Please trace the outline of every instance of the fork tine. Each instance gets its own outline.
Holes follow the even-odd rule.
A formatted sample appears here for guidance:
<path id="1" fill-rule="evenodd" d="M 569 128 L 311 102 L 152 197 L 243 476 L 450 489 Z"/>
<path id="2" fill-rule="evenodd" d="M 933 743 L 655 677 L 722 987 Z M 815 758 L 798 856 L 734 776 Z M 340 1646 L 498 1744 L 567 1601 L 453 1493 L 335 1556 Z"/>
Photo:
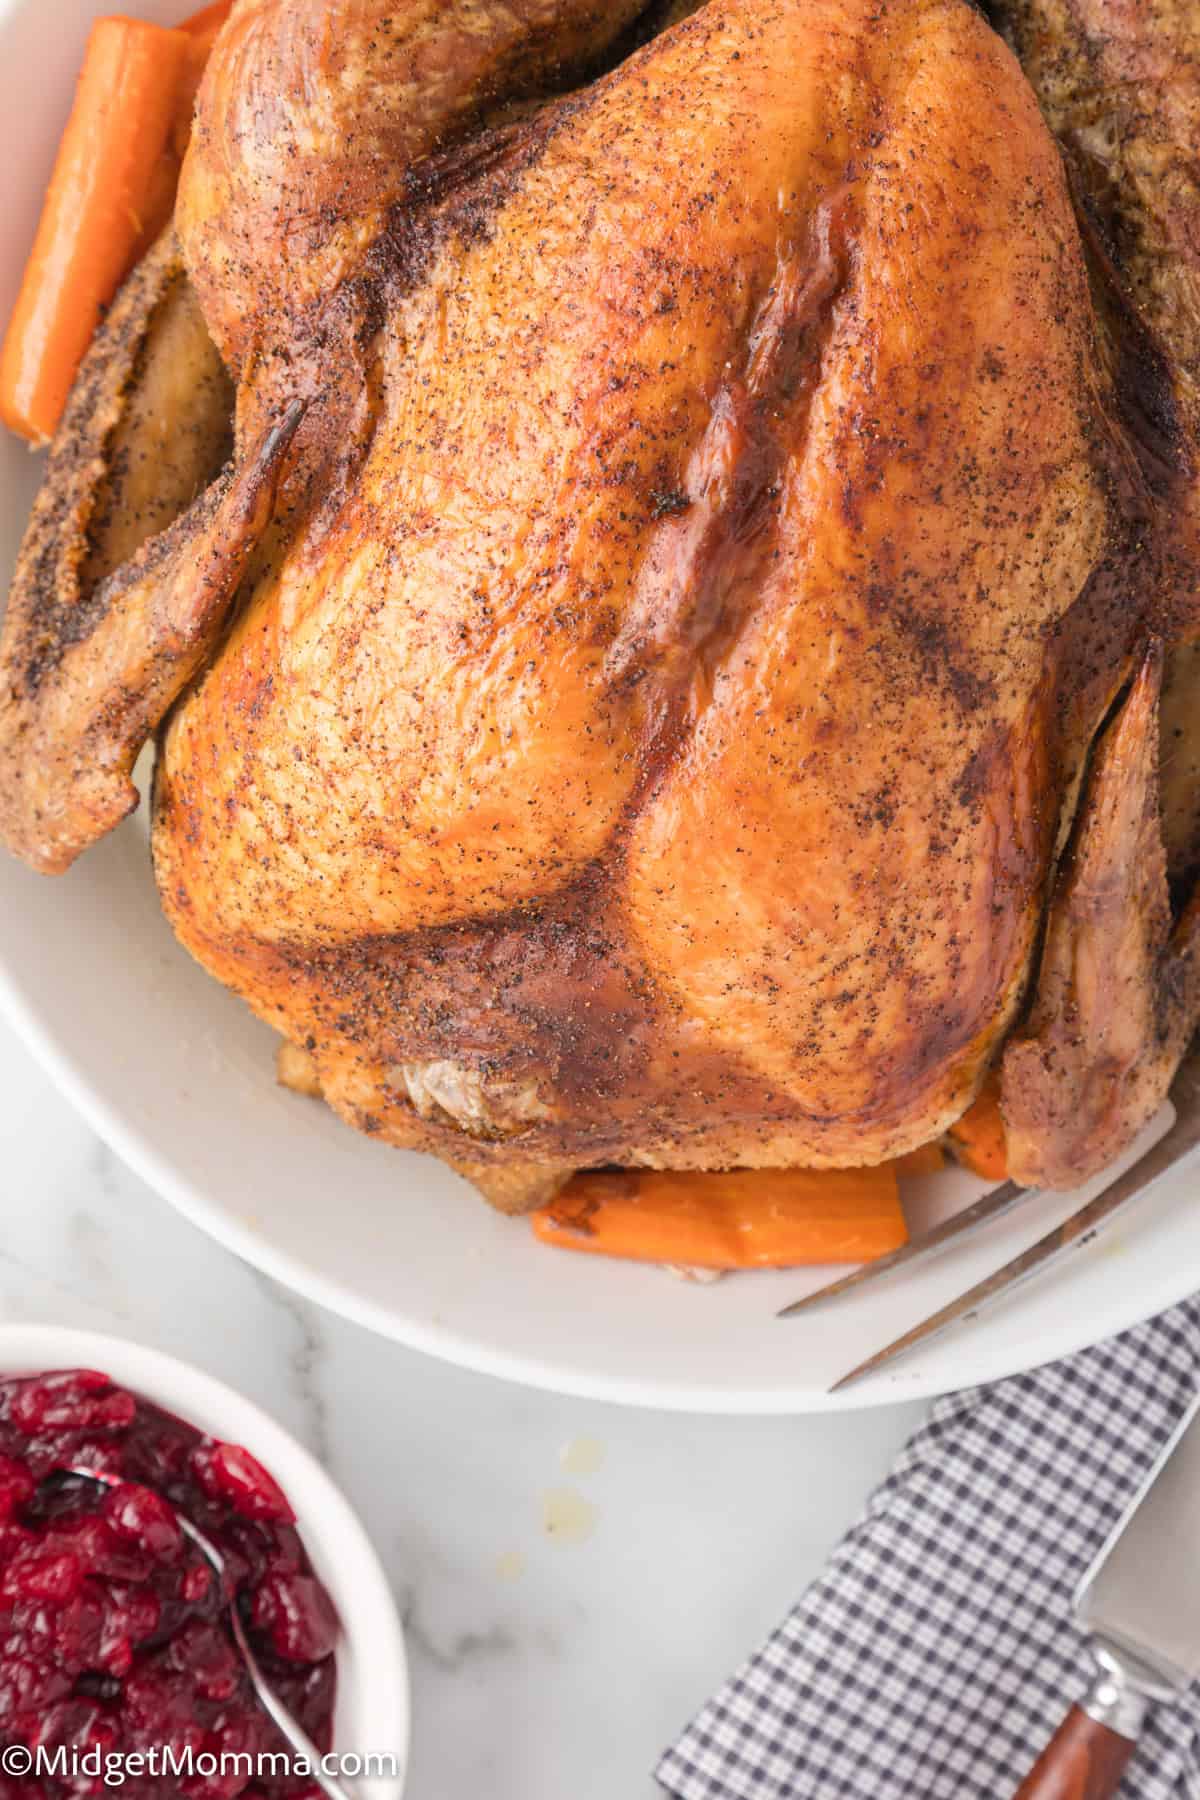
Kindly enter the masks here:
<path id="1" fill-rule="evenodd" d="M 792 1317 L 892 1272 L 915 1261 L 923 1260 L 959 1237 L 970 1234 L 985 1223 L 1002 1216 L 1036 1191 L 1007 1182 L 994 1189 L 918 1238 L 838 1279 L 782 1309 L 777 1316 L 781 1318 Z"/>
<path id="2" fill-rule="evenodd" d="M 1200 1112 L 1182 1112 L 1164 1135 L 1133 1165 L 1061 1225 L 956 1300 L 943 1307 L 843 1376 L 829 1391 L 840 1392 L 918 1348 L 928 1345 L 959 1323 L 979 1315 L 1027 1281 L 1088 1241 L 1110 1216 L 1149 1187 L 1170 1168 L 1180 1166 L 1200 1141 Z"/>

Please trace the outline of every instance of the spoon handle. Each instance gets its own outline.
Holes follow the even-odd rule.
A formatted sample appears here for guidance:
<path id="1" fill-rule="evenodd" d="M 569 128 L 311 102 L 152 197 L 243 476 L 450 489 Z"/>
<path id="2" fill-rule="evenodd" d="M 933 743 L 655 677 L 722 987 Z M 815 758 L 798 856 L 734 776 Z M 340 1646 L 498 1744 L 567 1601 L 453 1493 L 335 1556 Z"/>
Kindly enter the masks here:
<path id="1" fill-rule="evenodd" d="M 311 1780 L 320 1788 L 328 1800 L 358 1800 L 353 1791 L 322 1768 L 322 1754 L 307 1735 L 295 1717 L 280 1701 L 263 1674 L 244 1630 L 236 1603 L 230 1602 L 229 1613 L 232 1630 L 253 1688 L 260 1703 L 289 1745 L 306 1762 Z"/>

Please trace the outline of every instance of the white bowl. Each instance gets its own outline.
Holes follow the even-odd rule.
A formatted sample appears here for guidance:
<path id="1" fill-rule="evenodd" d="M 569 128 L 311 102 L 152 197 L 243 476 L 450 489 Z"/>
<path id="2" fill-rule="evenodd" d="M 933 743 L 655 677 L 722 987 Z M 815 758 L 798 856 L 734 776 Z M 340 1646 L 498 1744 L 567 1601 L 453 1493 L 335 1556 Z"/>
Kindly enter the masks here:
<path id="1" fill-rule="evenodd" d="M 782 1325 L 773 1311 L 821 1279 L 817 1274 L 746 1276 L 704 1288 L 686 1286 L 657 1271 L 540 1249 L 523 1224 L 498 1217 L 439 1163 L 359 1138 L 319 1105 L 279 1090 L 273 1079 L 273 1035 L 189 961 L 164 923 L 149 870 L 144 820 L 133 819 L 56 882 L 39 879 L 0 854 L 0 1002 L 73 1101 L 125 1159 L 198 1225 L 279 1280 L 370 1327 L 458 1363 L 550 1388 L 647 1406 L 730 1412 L 804 1412 L 908 1398 L 998 1377 L 1090 1343 L 1180 1299 L 1195 1286 L 1200 1265 L 1200 1219 L 1194 1177 L 1175 1181 L 1062 1271 L 891 1374 L 831 1399 L 825 1390 L 838 1375 L 1057 1222 L 1070 1203 L 1040 1200 L 962 1252 L 880 1294 Z M 0 156 L 12 175 L 0 215 L 0 316 L 13 298 L 89 20 L 106 0 L 0 0 Z M 13 440 L 0 443 L 0 572 L 12 562 L 33 494 L 37 465 Z M 157 0 L 137 10 L 172 24 L 191 0 Z"/>
<path id="2" fill-rule="evenodd" d="M 337 1652 L 338 1681 L 333 1746 L 336 1751 L 381 1754 L 396 1759 L 397 1775 L 347 1783 L 368 1800 L 401 1800 L 410 1739 L 409 1685 L 403 1635 L 388 1581 L 365 1531 L 344 1497 L 312 1456 L 272 1418 L 224 1384 L 189 1365 L 125 1339 L 46 1325 L 0 1325 L 0 1378 L 73 1368 L 93 1368 L 215 1438 L 245 1447 L 269 1470 L 289 1499 L 314 1569 L 335 1603 L 344 1630 Z"/>

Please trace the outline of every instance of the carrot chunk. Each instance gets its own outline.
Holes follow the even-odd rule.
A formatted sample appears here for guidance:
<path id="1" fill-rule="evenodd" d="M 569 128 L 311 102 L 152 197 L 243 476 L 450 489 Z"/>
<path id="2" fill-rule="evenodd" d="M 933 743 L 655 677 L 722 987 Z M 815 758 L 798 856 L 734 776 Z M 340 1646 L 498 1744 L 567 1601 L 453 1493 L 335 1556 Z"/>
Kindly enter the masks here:
<path id="1" fill-rule="evenodd" d="M 179 28 L 193 36 L 215 38 L 232 11 L 233 0 L 215 0 L 215 3 L 207 6 L 184 21 Z"/>
<path id="2" fill-rule="evenodd" d="M 0 357 L 0 417 L 14 430 L 34 442 L 46 441 L 58 426 L 73 379 L 102 315 L 140 251 L 168 221 L 175 194 L 162 178 L 161 161 L 169 146 L 192 42 L 186 34 L 120 17 L 100 19 L 92 29 L 71 115 L 63 136 L 29 264 Z"/>
<path id="3" fill-rule="evenodd" d="M 553 1202 L 532 1215 L 534 1234 L 546 1244 L 608 1256 L 718 1270 L 748 1269 L 871 1260 L 899 1247 L 908 1239 L 893 1165 L 842 1171 L 773 1170 L 708 1173 L 642 1171 L 588 1172 L 576 1176 Z"/>
<path id="4" fill-rule="evenodd" d="M 937 1173 L 945 1167 L 945 1154 L 937 1141 L 923 1145 L 895 1159 L 892 1165 L 898 1178 L 902 1180 Z"/>
<path id="5" fill-rule="evenodd" d="M 985 1179 L 1003 1181 L 1008 1174 L 1006 1132 L 999 1104 L 999 1081 L 991 1075 L 976 1101 L 947 1133 L 949 1146 L 958 1160 L 974 1173 Z"/>

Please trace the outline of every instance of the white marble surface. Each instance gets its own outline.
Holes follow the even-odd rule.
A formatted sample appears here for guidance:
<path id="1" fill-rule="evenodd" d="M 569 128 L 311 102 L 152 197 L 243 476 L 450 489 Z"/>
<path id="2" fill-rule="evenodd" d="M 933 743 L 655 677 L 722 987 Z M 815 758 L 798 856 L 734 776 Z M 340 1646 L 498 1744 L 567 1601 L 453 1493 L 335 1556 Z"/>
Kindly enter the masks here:
<path id="1" fill-rule="evenodd" d="M 121 1332 L 207 1367 L 267 1407 L 317 1451 L 363 1515 L 402 1598 L 413 1668 L 415 1733 L 409 1800 L 651 1800 L 655 1756 L 724 1674 L 769 1629 L 812 1575 L 920 1414 L 916 1406 L 816 1420 L 712 1420 L 633 1412 L 528 1392 L 433 1363 L 297 1300 L 243 1266 L 176 1217 L 97 1140 L 0 1023 L 0 1315 Z M 594 1509 L 594 1526 L 584 1542 L 553 1541 L 544 1524 L 547 1495 L 565 1487 Z M 569 1474 L 560 1466 L 564 1447 L 582 1438 L 604 1455 L 595 1473 Z"/>

